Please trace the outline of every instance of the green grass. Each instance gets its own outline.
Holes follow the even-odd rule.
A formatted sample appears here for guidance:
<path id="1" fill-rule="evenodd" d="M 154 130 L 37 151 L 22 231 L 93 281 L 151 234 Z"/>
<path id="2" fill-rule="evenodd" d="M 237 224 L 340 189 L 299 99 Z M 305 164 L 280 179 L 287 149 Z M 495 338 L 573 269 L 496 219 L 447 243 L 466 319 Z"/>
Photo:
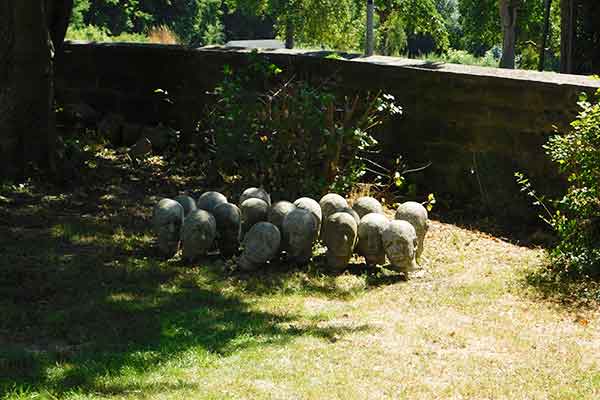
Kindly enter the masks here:
<path id="1" fill-rule="evenodd" d="M 155 184 L 176 193 L 190 182 L 183 180 L 164 187 L 165 175 L 127 181 L 128 170 L 117 184 L 98 180 L 95 186 L 64 193 L 48 193 L 48 188 L 2 186 L 0 193 L 0 249 L 0 399 L 118 399 L 329 398 L 362 399 L 402 398 L 485 399 L 597 399 L 600 395 L 600 321 L 594 295 L 581 304 L 572 290 L 598 292 L 593 286 L 571 286 L 564 292 L 536 275 L 545 262 L 545 251 L 517 246 L 481 233 L 434 221 L 422 262 L 425 270 L 407 281 L 390 271 L 364 271 L 360 263 L 341 275 L 329 274 L 320 258 L 301 270 L 275 264 L 252 276 L 229 274 L 227 263 L 214 257 L 190 266 L 179 259 L 163 260 L 156 253 L 148 225 Z"/>

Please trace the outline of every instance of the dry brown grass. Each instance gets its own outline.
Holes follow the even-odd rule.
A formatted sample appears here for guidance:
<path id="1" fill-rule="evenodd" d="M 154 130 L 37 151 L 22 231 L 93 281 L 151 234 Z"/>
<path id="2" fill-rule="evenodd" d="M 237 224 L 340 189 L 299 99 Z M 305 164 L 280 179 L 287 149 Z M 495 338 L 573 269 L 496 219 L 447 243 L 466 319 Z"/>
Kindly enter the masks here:
<path id="1" fill-rule="evenodd" d="M 181 43 L 176 33 L 169 28 L 168 26 L 164 25 L 159 25 L 151 28 L 148 32 L 148 40 L 150 43 L 161 44 L 171 44 L 175 45 Z"/>

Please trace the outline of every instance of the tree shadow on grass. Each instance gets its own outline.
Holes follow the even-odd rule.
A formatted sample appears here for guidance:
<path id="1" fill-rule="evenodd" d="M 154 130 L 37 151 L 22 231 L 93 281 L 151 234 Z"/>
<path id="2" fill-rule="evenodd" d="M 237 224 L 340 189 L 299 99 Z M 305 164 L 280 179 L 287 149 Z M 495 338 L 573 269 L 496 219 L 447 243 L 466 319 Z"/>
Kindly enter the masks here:
<path id="1" fill-rule="evenodd" d="M 554 271 L 547 266 L 530 272 L 523 276 L 522 285 L 531 292 L 534 298 L 553 303 L 566 310 L 575 312 L 593 310 L 597 310 L 600 303 L 600 280 L 582 276 L 571 276 Z"/>
<path id="2" fill-rule="evenodd" d="M 165 261 L 157 258 L 153 243 L 138 225 L 114 228 L 109 222 L 83 218 L 46 216 L 42 227 L 0 227 L 0 246 L 3 250 L 0 267 L 0 392 L 8 393 L 13 388 L 24 388 L 33 393 L 49 392 L 60 397 L 71 392 L 96 393 L 112 395 L 138 390 L 148 393 L 158 389 L 133 380 L 106 379 L 128 373 L 141 374 L 183 357 L 190 351 L 204 354 L 208 368 L 217 356 L 226 356 L 252 347 L 286 343 L 298 336 L 311 336 L 333 341 L 346 334 L 370 329 L 368 326 L 326 326 L 313 321 L 298 323 L 302 316 L 287 313 L 283 315 L 253 309 L 245 298 L 244 284 L 235 285 L 232 294 L 226 294 L 220 289 L 228 277 L 218 265 L 186 266 L 175 260 Z M 287 284 L 285 275 L 269 271 L 264 274 L 266 285 L 283 287 Z M 175 385 L 174 389 L 194 389 L 190 386 Z M 264 278 L 260 274 L 250 281 L 256 282 Z M 320 292 L 334 297 L 333 290 Z M 320 291 L 307 285 L 306 291 Z M 257 289 L 251 295 L 261 295 Z"/>

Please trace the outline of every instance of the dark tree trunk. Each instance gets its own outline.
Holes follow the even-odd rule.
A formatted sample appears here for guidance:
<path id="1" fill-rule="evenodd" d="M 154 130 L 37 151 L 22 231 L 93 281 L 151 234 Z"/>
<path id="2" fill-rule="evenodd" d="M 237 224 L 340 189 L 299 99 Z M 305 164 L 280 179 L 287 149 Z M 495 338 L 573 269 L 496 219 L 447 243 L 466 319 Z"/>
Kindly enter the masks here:
<path id="1" fill-rule="evenodd" d="M 515 69 L 515 57 L 516 35 L 517 16 L 519 5 L 517 0 L 499 0 L 499 9 L 503 34 L 503 52 L 500 64 L 500 68 Z"/>
<path id="2" fill-rule="evenodd" d="M 560 72 L 563 73 L 573 73 L 573 59 L 574 45 L 576 21 L 574 0 L 561 0 L 561 49 Z"/>
<path id="3" fill-rule="evenodd" d="M 294 39 L 294 25 L 290 18 L 288 18 L 286 22 L 285 39 L 285 48 L 288 49 L 293 49 L 295 44 Z"/>
<path id="4" fill-rule="evenodd" d="M 544 8 L 545 7 L 543 30 L 542 39 L 540 49 L 539 61 L 538 70 L 543 71 L 545 67 L 546 50 L 549 31 L 552 0 L 545 0 Z"/>
<path id="5" fill-rule="evenodd" d="M 374 52 L 374 4 L 373 0 L 367 0 L 367 16 L 366 37 L 366 41 L 365 56 L 372 56 Z"/>
<path id="6" fill-rule="evenodd" d="M 52 40 L 50 26 L 54 26 L 53 34 L 59 48 L 62 43 L 71 9 L 53 12 L 50 5 L 56 5 L 55 1 L 25 0 L 1 0 L 0 5 L 0 176 L 25 175 L 32 164 L 51 171 L 55 171 L 56 137 L 53 104 L 54 95 L 53 74 L 53 60 L 54 48 Z M 69 1 L 62 4 L 69 6 Z"/>

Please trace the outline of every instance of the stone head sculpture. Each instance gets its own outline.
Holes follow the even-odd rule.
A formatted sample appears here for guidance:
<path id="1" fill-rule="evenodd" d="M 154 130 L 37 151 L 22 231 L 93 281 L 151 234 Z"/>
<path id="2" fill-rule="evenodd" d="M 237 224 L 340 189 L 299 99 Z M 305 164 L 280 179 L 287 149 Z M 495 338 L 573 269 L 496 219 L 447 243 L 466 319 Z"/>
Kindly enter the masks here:
<path id="1" fill-rule="evenodd" d="M 428 212 L 424 206 L 416 202 L 405 202 L 399 206 L 396 212 L 395 217 L 396 220 L 403 220 L 409 222 L 415 229 L 418 240 L 418 244 L 416 256 L 417 260 L 419 260 L 424 248 L 424 240 L 429 228 Z"/>
<path id="2" fill-rule="evenodd" d="M 298 208 L 305 209 L 313 213 L 313 215 L 317 218 L 319 231 L 323 220 L 321 207 L 320 207 L 319 203 L 312 199 L 307 197 L 303 197 L 296 200 L 293 204 Z"/>
<path id="3" fill-rule="evenodd" d="M 197 208 L 195 200 L 191 197 L 186 195 L 182 195 L 175 197 L 174 200 L 181 204 L 184 209 L 184 213 L 186 217 L 188 216 L 190 212 L 195 211 Z"/>
<path id="4" fill-rule="evenodd" d="M 256 198 L 250 198 L 241 203 L 240 208 L 242 220 L 242 235 L 244 235 L 256 224 L 263 221 L 267 220 L 269 208 L 268 204 L 263 200 Z"/>
<path id="5" fill-rule="evenodd" d="M 271 208 L 269 209 L 267 221 L 271 223 L 278 227 L 279 230 L 282 231 L 283 221 L 286 215 L 290 212 L 297 208 L 291 202 L 285 201 L 280 201 L 271 206 Z"/>
<path id="6" fill-rule="evenodd" d="M 240 197 L 239 204 L 242 204 L 246 200 L 250 198 L 257 198 L 262 200 L 266 202 L 271 207 L 271 198 L 268 192 L 261 188 L 252 187 L 247 189 L 242 193 Z"/>
<path id="7" fill-rule="evenodd" d="M 217 244 L 222 256 L 226 257 L 230 257 L 234 255 L 238 252 L 240 244 L 241 228 L 241 211 L 236 205 L 229 203 L 217 205 L 213 211 L 213 215 L 216 221 L 217 233 Z"/>
<path id="8" fill-rule="evenodd" d="M 282 229 L 284 247 L 288 254 L 290 261 L 298 263 L 307 263 L 312 256 L 312 248 L 314 243 L 318 237 L 318 223 L 316 218 L 313 213 L 305 209 L 297 208 L 286 214 L 283 223 L 283 231 Z"/>
<path id="9" fill-rule="evenodd" d="M 357 233 L 358 227 L 354 218 L 349 213 L 337 212 L 328 217 L 324 224 L 323 235 L 323 241 L 327 247 L 327 251 L 326 255 L 329 266 L 335 269 L 342 269 L 346 267 L 352 257 L 357 238 Z"/>
<path id="10" fill-rule="evenodd" d="M 264 264 L 276 257 L 279 252 L 281 243 L 281 236 L 280 232 L 276 226 L 267 222 L 259 222 L 252 227 L 245 236 L 243 245 L 244 249 L 242 254 L 238 262 L 240 269 L 246 271 L 252 271 L 257 269 Z"/>
<path id="11" fill-rule="evenodd" d="M 216 221 L 212 214 L 204 210 L 194 210 L 185 218 L 182 233 L 183 256 L 185 260 L 192 261 L 198 257 L 205 255 L 211 249 L 216 237 Z"/>
<path id="12" fill-rule="evenodd" d="M 361 197 L 356 200 L 351 208 L 356 211 L 360 218 L 364 217 L 366 214 L 373 213 L 377 213 L 382 214 L 384 213 L 383 208 L 380 202 L 374 198 L 365 196 L 366 197 Z"/>
<path id="13" fill-rule="evenodd" d="M 326 220 L 329 216 L 337 211 L 337 210 L 347 208 L 348 204 L 346 200 L 341 196 L 334 193 L 330 193 L 323 196 L 319 202 L 322 214 L 322 220 Z M 323 224 L 321 224 L 321 234 L 323 230 Z"/>
<path id="14" fill-rule="evenodd" d="M 335 212 L 340 212 L 347 213 L 353 217 L 354 218 L 357 225 L 357 227 L 360 223 L 361 218 L 359 217 L 358 213 L 351 208 L 349 207 L 343 207 L 335 209 Z"/>
<path id="15" fill-rule="evenodd" d="M 205 211 L 212 212 L 215 207 L 220 204 L 223 204 L 228 202 L 227 198 L 222 194 L 218 192 L 210 191 L 211 192 L 206 192 L 201 195 L 198 199 L 196 204 L 197 208 Z"/>
<path id="16" fill-rule="evenodd" d="M 171 199 L 164 199 L 159 201 L 153 210 L 152 224 L 154 232 L 157 236 L 159 249 L 161 253 L 168 257 L 174 256 L 178 250 L 181 237 L 181 231 L 184 220 L 184 209 L 179 203 Z"/>
<path id="17" fill-rule="evenodd" d="M 368 265 L 381 265 L 385 264 L 386 258 L 385 250 L 383 244 L 382 235 L 384 230 L 389 222 L 388 218 L 381 214 L 373 213 L 369 213 L 362 218 L 358 230 L 358 250 L 359 254 L 365 257 L 366 263 Z"/>
<path id="18" fill-rule="evenodd" d="M 389 222 L 387 226 L 382 233 L 382 239 L 385 252 L 390 262 L 390 268 L 402 272 L 408 272 L 413 271 L 418 268 L 415 258 L 418 242 L 416 232 L 413 226 L 406 221 L 394 220 Z"/>
<path id="19" fill-rule="evenodd" d="M 322 216 L 324 220 L 325 220 L 338 209 L 347 208 L 348 204 L 346 200 L 341 196 L 337 194 L 333 193 L 329 193 L 322 197 L 319 203 L 322 212 Z"/>

